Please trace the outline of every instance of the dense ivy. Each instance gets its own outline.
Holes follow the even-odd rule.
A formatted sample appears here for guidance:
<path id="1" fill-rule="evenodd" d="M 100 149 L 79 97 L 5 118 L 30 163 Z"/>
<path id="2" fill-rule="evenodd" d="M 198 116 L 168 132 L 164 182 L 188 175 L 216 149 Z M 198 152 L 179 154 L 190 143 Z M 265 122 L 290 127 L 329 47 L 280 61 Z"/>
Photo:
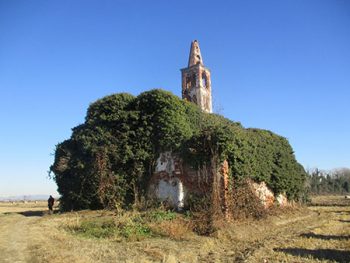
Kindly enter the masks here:
<path id="1" fill-rule="evenodd" d="M 184 161 L 196 168 L 211 161 L 214 155 L 218 164 L 225 159 L 229 161 L 230 173 L 233 179 L 248 177 L 256 181 L 265 181 L 275 193 L 285 192 L 292 199 L 299 199 L 302 192 L 306 174 L 302 166 L 296 161 L 291 147 L 286 139 L 269 131 L 256 129 L 244 129 L 240 123 L 233 122 L 219 115 L 203 113 L 196 105 L 180 99 L 169 92 L 157 89 L 145 92 L 136 97 L 126 93 L 116 94 L 102 98 L 89 106 L 84 124 L 74 127 L 71 138 L 57 145 L 54 164 L 49 168 L 53 173 L 61 198 L 61 205 L 64 210 L 91 208 L 90 209 L 119 206 L 123 207 L 133 204 L 142 198 L 145 194 L 147 183 L 152 173 L 156 159 L 160 152 L 170 150 L 179 154 L 183 157 Z"/>

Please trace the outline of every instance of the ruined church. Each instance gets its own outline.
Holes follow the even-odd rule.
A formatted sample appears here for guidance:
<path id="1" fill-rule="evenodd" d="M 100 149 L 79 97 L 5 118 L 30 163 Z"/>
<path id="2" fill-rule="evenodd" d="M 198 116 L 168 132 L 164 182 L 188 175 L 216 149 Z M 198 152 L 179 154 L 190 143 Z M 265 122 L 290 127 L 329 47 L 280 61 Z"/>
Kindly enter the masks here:
<path id="1" fill-rule="evenodd" d="M 161 201 L 180 210 L 190 207 L 199 200 L 212 200 L 213 206 L 227 215 L 232 212 L 232 204 L 237 184 L 233 180 L 242 178 L 249 192 L 255 194 L 266 208 L 275 203 L 287 203 L 287 195 L 290 200 L 301 200 L 306 174 L 303 167 L 296 161 L 292 148 L 287 139 L 270 131 L 257 129 L 248 129 L 221 116 L 212 114 L 212 90 L 210 70 L 204 65 L 198 42 L 196 40 L 191 43 L 190 53 L 187 67 L 181 70 L 182 99 L 190 103 L 185 103 L 169 92 L 158 90 L 145 92 L 136 97 L 126 93 L 113 94 L 98 100 L 89 106 L 84 123 L 74 128 L 71 137 L 56 146 L 55 161 L 49 170 L 54 173 L 59 192 L 62 196 L 61 203 L 64 210 L 111 207 L 116 204 L 128 205 L 142 197 Z M 160 125 L 165 125 L 164 129 L 158 132 Z M 177 141 L 180 145 L 172 147 Z"/>
<path id="2" fill-rule="evenodd" d="M 180 210 L 185 207 L 188 199 L 191 195 L 203 195 L 203 193 L 209 193 L 212 189 L 213 177 L 216 176 L 219 193 L 220 204 L 224 213 L 228 211 L 229 166 L 226 160 L 219 165 L 213 175 L 213 170 L 210 165 L 204 166 L 197 170 L 190 167 L 175 153 L 168 151 L 160 153 L 156 163 L 156 168 L 150 181 L 149 190 L 149 194 L 158 200 L 166 202 L 170 205 Z M 201 110 L 208 113 L 212 113 L 212 92 L 210 70 L 204 66 L 202 56 L 200 50 L 198 41 L 194 40 L 191 44 L 188 65 L 186 68 L 181 69 L 182 77 L 182 98 L 199 106 Z M 252 192 L 258 197 L 265 208 L 272 206 L 275 201 L 282 206 L 286 205 L 288 201 L 284 193 L 276 196 L 267 186 L 265 182 L 258 183 L 249 181 Z"/>
<path id="3" fill-rule="evenodd" d="M 175 153 L 169 151 L 161 153 L 156 163 L 156 167 L 150 183 L 149 193 L 159 200 L 167 202 L 170 205 L 180 210 L 186 205 L 187 198 L 192 194 L 198 194 L 200 195 L 209 191 L 212 183 L 212 171 L 209 166 L 205 166 L 198 170 L 191 168 Z M 204 66 L 200 50 L 198 41 L 194 40 L 191 44 L 188 65 L 186 68 L 181 69 L 182 77 L 182 98 L 196 104 L 205 112 L 212 113 L 212 104 L 211 85 L 210 70 Z M 228 164 L 225 160 L 217 172 L 220 179 L 220 191 L 222 206 L 225 207 L 226 200 L 225 199 L 228 186 Z"/>

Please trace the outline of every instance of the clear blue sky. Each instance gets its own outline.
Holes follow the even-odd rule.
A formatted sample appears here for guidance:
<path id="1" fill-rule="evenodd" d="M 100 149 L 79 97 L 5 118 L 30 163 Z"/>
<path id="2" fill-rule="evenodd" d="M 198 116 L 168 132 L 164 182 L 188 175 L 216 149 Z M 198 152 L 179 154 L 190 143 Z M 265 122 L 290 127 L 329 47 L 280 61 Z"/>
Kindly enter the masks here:
<path id="1" fill-rule="evenodd" d="M 56 144 L 70 137 L 71 128 L 83 122 L 88 105 L 99 98 L 113 93 L 128 92 L 135 95 L 153 88 L 163 88 L 181 96 L 180 68 L 186 67 L 191 40 L 198 38 L 205 65 L 211 68 L 214 110 L 233 120 L 239 121 L 246 127 L 254 127 L 268 129 L 288 138 L 295 151 L 297 160 L 307 168 L 317 167 L 324 169 L 350 166 L 350 108 L 350 0 L 224 1 L 197 1 L 87 0 L 62 0 L 58 1 L 38 0 L 0 0 L 0 89 L 1 93 L 0 114 L 0 196 L 24 194 L 44 194 L 55 193 L 56 185 L 47 178 L 47 172 L 53 160 L 53 154 Z"/>

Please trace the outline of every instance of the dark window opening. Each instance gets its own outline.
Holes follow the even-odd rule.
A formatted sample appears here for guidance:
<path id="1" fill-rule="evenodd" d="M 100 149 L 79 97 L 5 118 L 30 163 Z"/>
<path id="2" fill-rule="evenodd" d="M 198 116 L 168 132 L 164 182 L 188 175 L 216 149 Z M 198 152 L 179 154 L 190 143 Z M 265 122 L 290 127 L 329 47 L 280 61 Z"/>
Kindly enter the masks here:
<path id="1" fill-rule="evenodd" d="M 207 88 L 207 84 L 208 80 L 207 82 L 207 77 L 205 73 L 202 73 L 202 80 L 201 78 L 202 86 L 206 88 Z"/>
<path id="2" fill-rule="evenodd" d="M 191 88 L 196 86 L 196 80 L 195 75 L 192 75 L 186 78 L 186 87 L 187 89 L 191 89 Z"/>

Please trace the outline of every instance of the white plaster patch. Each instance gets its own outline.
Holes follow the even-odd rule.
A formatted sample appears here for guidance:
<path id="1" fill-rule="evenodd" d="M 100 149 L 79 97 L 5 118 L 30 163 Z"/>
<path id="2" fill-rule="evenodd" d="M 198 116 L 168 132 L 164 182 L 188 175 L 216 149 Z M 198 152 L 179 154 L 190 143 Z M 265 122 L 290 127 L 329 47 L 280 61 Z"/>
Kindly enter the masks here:
<path id="1" fill-rule="evenodd" d="M 155 167 L 155 172 L 166 172 L 171 176 L 173 171 L 175 170 L 174 159 L 171 152 L 169 151 L 168 151 L 160 154 L 159 158 L 157 160 L 156 169 Z"/>
<path id="2" fill-rule="evenodd" d="M 166 180 L 162 179 L 158 181 L 158 184 L 156 188 L 156 195 L 159 200 L 169 202 L 169 204 L 175 207 L 180 210 L 184 207 L 184 200 L 185 194 L 183 185 L 180 179 L 178 178 L 172 178 L 168 180 Z"/>
<path id="3" fill-rule="evenodd" d="M 277 203 L 281 206 L 285 206 L 288 205 L 288 200 L 285 194 L 279 194 L 276 198 Z"/>
<path id="4" fill-rule="evenodd" d="M 267 207 L 273 203 L 274 199 L 274 195 L 272 191 L 268 188 L 265 182 L 261 182 L 260 184 L 254 182 L 251 184 L 256 195 L 260 200 L 262 204 L 266 207 Z"/>

